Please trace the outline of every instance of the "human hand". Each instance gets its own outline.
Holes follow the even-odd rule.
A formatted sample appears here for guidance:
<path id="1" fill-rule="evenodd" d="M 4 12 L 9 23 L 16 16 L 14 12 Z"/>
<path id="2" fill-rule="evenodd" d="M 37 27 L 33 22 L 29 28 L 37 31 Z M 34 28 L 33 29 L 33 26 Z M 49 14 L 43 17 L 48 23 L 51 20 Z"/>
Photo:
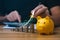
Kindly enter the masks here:
<path id="1" fill-rule="evenodd" d="M 15 11 L 10 12 L 9 14 L 5 16 L 7 20 L 12 21 L 16 21 L 17 19 L 20 23 L 21 21 L 21 17 L 18 12 L 18 11 L 15 10 Z"/>
<path id="2" fill-rule="evenodd" d="M 34 10 L 34 17 L 36 17 L 42 14 L 43 13 L 47 13 L 48 8 L 45 6 L 41 4 L 42 5 L 39 5 L 31 11 L 32 14 Z"/>

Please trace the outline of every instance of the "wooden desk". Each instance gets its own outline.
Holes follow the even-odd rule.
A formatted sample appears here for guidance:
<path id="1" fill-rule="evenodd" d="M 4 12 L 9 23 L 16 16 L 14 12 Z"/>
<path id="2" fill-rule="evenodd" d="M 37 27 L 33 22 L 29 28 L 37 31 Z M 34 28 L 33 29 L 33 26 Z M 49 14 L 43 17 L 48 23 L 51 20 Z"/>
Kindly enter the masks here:
<path id="1" fill-rule="evenodd" d="M 60 40 L 60 27 L 56 27 L 58 28 L 55 28 L 54 32 L 56 33 L 52 35 L 40 35 L 36 33 L 30 33 L 22 32 L 18 32 L 7 30 L 0 30 L 0 40 Z"/>

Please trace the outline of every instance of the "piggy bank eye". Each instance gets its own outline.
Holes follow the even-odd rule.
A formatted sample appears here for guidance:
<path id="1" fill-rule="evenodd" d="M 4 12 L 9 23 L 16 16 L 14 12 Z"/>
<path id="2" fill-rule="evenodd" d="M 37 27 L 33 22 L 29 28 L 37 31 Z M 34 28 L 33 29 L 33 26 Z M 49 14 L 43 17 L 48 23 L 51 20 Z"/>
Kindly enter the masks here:
<path id="1" fill-rule="evenodd" d="M 46 23 L 45 21 L 44 24 Z"/>
<path id="2" fill-rule="evenodd" d="M 38 23 L 40 23 L 39 21 Z"/>

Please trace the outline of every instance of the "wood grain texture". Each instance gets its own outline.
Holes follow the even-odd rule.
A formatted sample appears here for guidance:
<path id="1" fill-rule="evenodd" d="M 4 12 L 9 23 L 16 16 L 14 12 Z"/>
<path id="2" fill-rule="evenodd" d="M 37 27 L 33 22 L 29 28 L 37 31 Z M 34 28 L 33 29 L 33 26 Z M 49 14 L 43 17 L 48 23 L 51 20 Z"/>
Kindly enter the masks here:
<path id="1" fill-rule="evenodd" d="M 15 31 L 5 30 L 4 29 L 0 30 L 0 40 L 60 40 L 60 27 L 57 27 L 56 29 L 55 27 L 54 34 L 50 35 L 41 35 L 36 33 L 32 33 L 20 32 Z"/>

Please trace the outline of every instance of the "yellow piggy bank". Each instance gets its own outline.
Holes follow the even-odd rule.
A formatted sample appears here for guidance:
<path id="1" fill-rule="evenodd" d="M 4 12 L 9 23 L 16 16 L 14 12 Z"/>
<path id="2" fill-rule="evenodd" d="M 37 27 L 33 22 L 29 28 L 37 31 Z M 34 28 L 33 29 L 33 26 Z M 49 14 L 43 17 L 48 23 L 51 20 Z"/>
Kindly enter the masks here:
<path id="1" fill-rule="evenodd" d="M 37 19 L 36 29 L 38 33 L 43 34 L 49 34 L 53 33 L 54 29 L 54 23 L 52 19 L 48 16 L 44 17 L 46 18 L 40 18 L 42 17 L 38 16 Z"/>

